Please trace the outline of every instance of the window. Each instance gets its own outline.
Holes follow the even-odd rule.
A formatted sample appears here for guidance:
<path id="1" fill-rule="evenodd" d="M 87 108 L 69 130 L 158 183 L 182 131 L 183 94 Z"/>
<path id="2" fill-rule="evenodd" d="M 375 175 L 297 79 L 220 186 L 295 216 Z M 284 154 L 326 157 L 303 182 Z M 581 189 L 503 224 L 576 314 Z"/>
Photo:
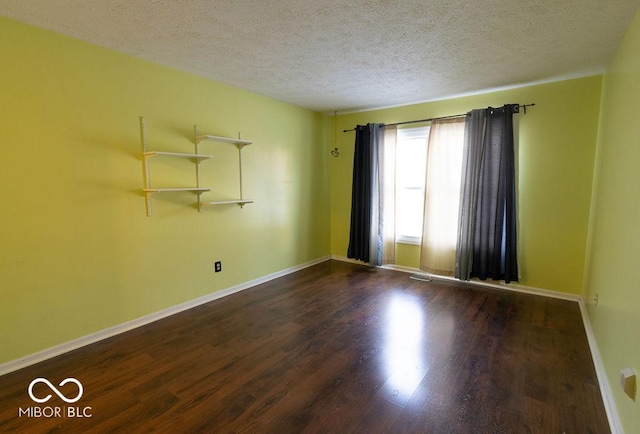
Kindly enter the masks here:
<path id="1" fill-rule="evenodd" d="M 400 129 L 397 132 L 396 159 L 396 242 L 410 244 L 420 244 L 422 233 L 424 201 L 424 193 L 426 169 L 427 146 L 429 133 L 429 127 L 424 127 Z"/>

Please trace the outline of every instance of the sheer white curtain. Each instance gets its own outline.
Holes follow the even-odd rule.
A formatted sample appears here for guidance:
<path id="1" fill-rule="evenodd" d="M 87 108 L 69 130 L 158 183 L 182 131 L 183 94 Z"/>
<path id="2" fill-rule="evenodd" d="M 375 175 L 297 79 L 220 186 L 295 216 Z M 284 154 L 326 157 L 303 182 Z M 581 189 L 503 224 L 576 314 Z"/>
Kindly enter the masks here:
<path id="1" fill-rule="evenodd" d="M 458 217 L 460 197 L 462 162 L 465 126 L 465 118 L 434 120 L 431 125 L 428 144 L 424 210 L 422 242 L 421 246 L 420 269 L 435 274 L 453 276 L 455 270 L 456 248 L 458 233 Z"/>
<path id="2" fill-rule="evenodd" d="M 385 126 L 384 131 L 380 170 L 382 174 L 382 198 L 383 202 L 380 207 L 382 211 L 381 225 L 382 251 L 382 264 L 391 264 L 395 263 L 395 224 L 396 202 L 395 194 L 396 162 L 397 126 Z"/>

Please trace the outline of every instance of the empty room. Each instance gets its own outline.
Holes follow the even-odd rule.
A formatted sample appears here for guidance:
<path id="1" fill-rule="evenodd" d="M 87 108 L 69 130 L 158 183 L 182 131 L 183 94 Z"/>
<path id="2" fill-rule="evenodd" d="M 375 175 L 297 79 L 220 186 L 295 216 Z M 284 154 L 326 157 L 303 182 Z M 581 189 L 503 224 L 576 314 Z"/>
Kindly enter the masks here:
<path id="1" fill-rule="evenodd" d="M 640 257 L 640 0 L 502 1 L 170 1 L 0 0 L 0 432 L 490 433 L 640 433 L 636 376 L 640 369 L 640 287 L 633 274 Z"/>

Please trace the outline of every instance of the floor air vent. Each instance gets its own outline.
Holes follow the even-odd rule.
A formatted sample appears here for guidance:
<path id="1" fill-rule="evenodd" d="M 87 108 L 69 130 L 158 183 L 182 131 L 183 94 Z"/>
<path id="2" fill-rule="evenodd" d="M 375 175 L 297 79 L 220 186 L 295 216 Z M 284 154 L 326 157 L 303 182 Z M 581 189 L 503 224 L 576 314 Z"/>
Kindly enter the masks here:
<path id="1" fill-rule="evenodd" d="M 411 279 L 426 282 L 431 282 L 432 280 L 431 276 L 418 274 L 413 274 L 409 276 Z"/>

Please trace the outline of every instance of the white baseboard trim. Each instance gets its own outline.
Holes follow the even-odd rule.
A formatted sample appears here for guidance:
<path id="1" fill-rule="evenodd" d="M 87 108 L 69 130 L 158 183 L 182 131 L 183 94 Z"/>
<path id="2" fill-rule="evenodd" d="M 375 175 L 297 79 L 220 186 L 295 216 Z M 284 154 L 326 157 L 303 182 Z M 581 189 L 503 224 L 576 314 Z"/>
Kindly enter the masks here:
<path id="1" fill-rule="evenodd" d="M 331 259 L 329 255 L 264 276 L 250 281 L 203 296 L 139 318 L 104 329 L 55 346 L 11 361 L 0 364 L 0 376 L 35 364 L 94 343 L 134 329 L 209 302 L 253 287 L 301 270 Z"/>
<path id="2" fill-rule="evenodd" d="M 370 266 L 369 264 L 362 261 L 357 260 L 338 255 L 331 255 L 331 259 L 334 260 L 356 264 L 361 265 Z"/>
<path id="3" fill-rule="evenodd" d="M 463 283 L 468 283 L 474 285 L 499 289 L 536 295 L 577 302 L 581 299 L 579 295 L 528 286 L 512 283 L 508 284 L 502 283 L 494 283 L 478 280 L 480 279 L 474 279 Z M 427 276 L 432 279 L 439 280 L 444 280 L 460 282 L 457 278 L 446 276 L 442 276 L 431 274 L 416 268 L 394 265 L 384 265 L 379 268 L 389 269 L 402 272 Z M 343 256 L 332 255 L 331 259 L 363 265 L 370 265 L 361 261 L 357 261 Z"/>
<path id="4" fill-rule="evenodd" d="M 624 432 L 616 407 L 609 381 L 608 380 L 596 339 L 591 326 L 589 316 L 585 306 L 583 300 L 579 300 L 579 304 L 585 330 L 598 380 L 603 401 L 612 434 L 624 434 Z"/>

